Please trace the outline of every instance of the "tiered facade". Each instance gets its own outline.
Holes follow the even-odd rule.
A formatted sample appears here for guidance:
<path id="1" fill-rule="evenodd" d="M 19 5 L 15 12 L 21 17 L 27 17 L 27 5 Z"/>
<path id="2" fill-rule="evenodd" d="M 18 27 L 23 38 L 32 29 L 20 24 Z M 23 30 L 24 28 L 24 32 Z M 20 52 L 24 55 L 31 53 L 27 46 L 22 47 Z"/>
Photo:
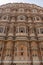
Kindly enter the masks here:
<path id="1" fill-rule="evenodd" d="M 27 3 L 14 3 L 10 4 L 11 3 L 4 5 L 0 6 L 0 65 L 43 65 L 43 8 L 32 4 L 27 4 L 29 3 L 25 4 Z"/>

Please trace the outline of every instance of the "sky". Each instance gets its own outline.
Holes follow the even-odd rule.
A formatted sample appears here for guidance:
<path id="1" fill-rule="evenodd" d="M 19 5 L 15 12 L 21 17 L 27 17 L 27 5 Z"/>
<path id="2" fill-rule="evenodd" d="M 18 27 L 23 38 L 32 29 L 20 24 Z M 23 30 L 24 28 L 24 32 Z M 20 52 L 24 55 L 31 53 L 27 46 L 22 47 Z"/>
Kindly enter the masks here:
<path id="1" fill-rule="evenodd" d="M 25 3 L 35 4 L 42 7 L 43 7 L 43 0 L 0 0 L 0 5 L 2 5 L 8 3 L 16 3 L 14 2 L 18 3 L 22 3 L 20 2 Z"/>

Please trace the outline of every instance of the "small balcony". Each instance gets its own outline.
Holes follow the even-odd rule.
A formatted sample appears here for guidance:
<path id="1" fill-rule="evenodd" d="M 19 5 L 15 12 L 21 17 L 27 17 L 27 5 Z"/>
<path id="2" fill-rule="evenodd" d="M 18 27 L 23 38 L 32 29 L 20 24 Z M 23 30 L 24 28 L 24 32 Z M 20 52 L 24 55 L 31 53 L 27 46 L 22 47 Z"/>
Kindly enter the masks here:
<path id="1" fill-rule="evenodd" d="M 31 33 L 30 36 L 35 36 L 35 34 L 33 33 Z"/>
<path id="2" fill-rule="evenodd" d="M 36 36 L 33 32 L 31 35 L 30 33 L 30 40 L 36 40 Z"/>
<path id="3" fill-rule="evenodd" d="M 17 56 L 15 57 L 14 58 L 13 62 L 23 63 L 27 63 L 25 62 L 30 63 L 31 63 L 31 62 L 30 58 L 26 57 L 18 56 L 20 57 Z"/>
<path id="4" fill-rule="evenodd" d="M 13 36 L 13 33 L 8 33 L 8 36 Z"/>
<path id="5" fill-rule="evenodd" d="M 39 37 L 43 36 L 43 34 L 38 34 L 38 38 Z"/>
<path id="6" fill-rule="evenodd" d="M 15 37 L 16 35 L 16 40 L 28 40 L 28 34 L 26 33 L 16 33 Z"/>

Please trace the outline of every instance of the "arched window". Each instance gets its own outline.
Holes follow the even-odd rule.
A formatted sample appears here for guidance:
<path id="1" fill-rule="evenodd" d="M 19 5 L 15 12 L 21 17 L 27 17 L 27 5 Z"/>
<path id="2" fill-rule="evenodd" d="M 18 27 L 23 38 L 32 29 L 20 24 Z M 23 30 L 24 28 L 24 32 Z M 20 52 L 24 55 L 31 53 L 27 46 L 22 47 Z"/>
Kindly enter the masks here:
<path id="1" fill-rule="evenodd" d="M 36 21 L 40 21 L 41 18 L 38 16 L 32 18 L 34 19 L 32 20 Z"/>
<path id="2" fill-rule="evenodd" d="M 25 33 L 25 28 L 24 27 L 20 27 L 19 30 L 20 33 Z"/>
<path id="3" fill-rule="evenodd" d="M 24 48 L 22 46 L 21 48 L 21 56 L 23 56 L 24 52 Z"/>
<path id="4" fill-rule="evenodd" d="M 21 56 L 23 56 L 23 52 L 21 52 Z"/>
<path id="5" fill-rule="evenodd" d="M 23 51 L 23 47 L 21 47 L 21 51 Z"/>
<path id="6" fill-rule="evenodd" d="M 0 33 L 4 32 L 3 31 L 3 27 L 0 27 Z"/>
<path id="7" fill-rule="evenodd" d="M 39 34 L 43 34 L 43 27 L 39 27 L 41 28 L 37 28 L 37 33 Z"/>
<path id="8" fill-rule="evenodd" d="M 22 12 L 24 12 L 24 10 L 25 9 L 21 8 L 17 11 Z"/>
<path id="9" fill-rule="evenodd" d="M 27 33 L 28 32 L 28 28 L 27 28 L 24 26 L 20 26 L 16 28 L 16 33 Z"/>
<path id="10" fill-rule="evenodd" d="M 5 11 L 6 12 L 10 12 L 10 8 L 6 8 Z"/>
<path id="11" fill-rule="evenodd" d="M 36 17 L 36 20 L 39 21 L 40 19 L 40 17 Z"/>
<path id="12" fill-rule="evenodd" d="M 27 18 L 23 15 L 21 15 L 16 18 L 19 20 L 25 20 Z"/>
<path id="13" fill-rule="evenodd" d="M 40 29 L 40 33 L 43 34 L 43 27 L 41 28 Z"/>
<path id="14" fill-rule="evenodd" d="M 37 13 L 37 9 L 32 9 L 33 14 L 34 13 Z"/>
<path id="15" fill-rule="evenodd" d="M 0 43 L 0 50 L 1 52 L 4 46 L 4 44 L 2 44 L 1 40 Z"/>
<path id="16" fill-rule="evenodd" d="M 8 16 L 6 15 L 5 14 L 2 18 L 2 19 L 7 20 L 8 20 Z"/>

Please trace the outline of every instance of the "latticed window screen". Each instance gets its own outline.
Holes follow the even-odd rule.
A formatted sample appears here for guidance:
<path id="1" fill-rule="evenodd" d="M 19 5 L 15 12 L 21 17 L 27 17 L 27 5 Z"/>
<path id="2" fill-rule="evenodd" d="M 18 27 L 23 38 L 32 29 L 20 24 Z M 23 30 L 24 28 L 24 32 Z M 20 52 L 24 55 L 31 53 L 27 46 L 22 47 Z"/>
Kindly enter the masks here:
<path id="1" fill-rule="evenodd" d="M 25 28 L 24 27 L 20 27 L 19 30 L 20 33 L 25 33 Z"/>
<path id="2" fill-rule="evenodd" d="M 40 31 L 42 35 L 43 33 L 43 28 L 40 28 Z"/>
<path id="3" fill-rule="evenodd" d="M 39 35 L 40 33 L 43 34 L 43 28 L 37 28 L 37 30 L 36 30 Z"/>
<path id="4" fill-rule="evenodd" d="M 1 42 L 0 44 L 0 50 L 1 52 L 4 46 Z"/>
<path id="5" fill-rule="evenodd" d="M 40 17 L 36 16 L 37 17 L 33 17 L 34 22 L 35 21 L 39 21 L 40 19 Z"/>
<path id="6" fill-rule="evenodd" d="M 35 9 L 32 10 L 33 13 L 37 13 L 37 10 Z"/>
<path id="7" fill-rule="evenodd" d="M 21 15 L 19 17 L 18 15 L 18 20 L 25 20 L 27 18 L 25 16 Z"/>
<path id="8" fill-rule="evenodd" d="M 4 32 L 3 31 L 3 27 L 0 27 L 0 33 Z"/>

